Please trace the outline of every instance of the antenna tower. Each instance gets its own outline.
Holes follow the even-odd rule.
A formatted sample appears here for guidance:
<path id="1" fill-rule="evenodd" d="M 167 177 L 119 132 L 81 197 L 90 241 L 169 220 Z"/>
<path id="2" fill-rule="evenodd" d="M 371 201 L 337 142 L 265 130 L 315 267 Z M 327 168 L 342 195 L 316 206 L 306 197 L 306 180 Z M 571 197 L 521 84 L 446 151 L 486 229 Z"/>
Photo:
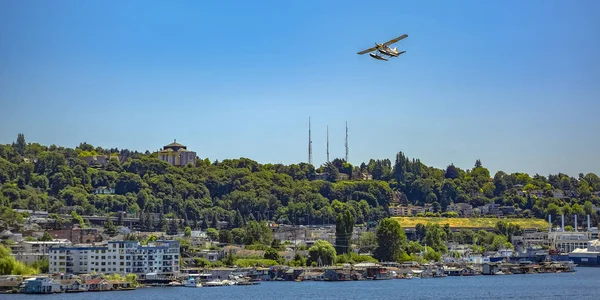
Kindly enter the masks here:
<path id="1" fill-rule="evenodd" d="M 346 153 L 345 158 L 347 164 L 348 162 L 348 156 L 349 152 L 348 143 L 348 131 L 347 120 L 346 122 L 346 130 L 345 145 Z"/>
<path id="2" fill-rule="evenodd" d="M 327 162 L 331 161 L 329 159 L 329 145 L 328 130 L 328 125 L 327 127 Z"/>
<path id="3" fill-rule="evenodd" d="M 312 164 L 312 144 L 311 135 L 311 131 L 310 116 L 309 118 L 309 133 L 308 150 L 308 162 L 311 166 Z"/>

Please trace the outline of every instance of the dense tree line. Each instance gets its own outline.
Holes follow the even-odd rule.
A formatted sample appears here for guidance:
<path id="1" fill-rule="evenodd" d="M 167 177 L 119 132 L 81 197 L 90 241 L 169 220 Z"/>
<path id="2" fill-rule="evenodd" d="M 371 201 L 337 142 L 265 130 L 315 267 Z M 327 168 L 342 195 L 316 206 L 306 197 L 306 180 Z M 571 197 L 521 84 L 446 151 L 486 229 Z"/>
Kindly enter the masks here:
<path id="1" fill-rule="evenodd" d="M 193 166 L 175 167 L 157 159 L 156 154 L 116 149 L 105 149 L 84 143 L 72 148 L 27 143 L 20 133 L 14 143 L 0 146 L 0 207 L 45 210 L 56 214 L 63 208 L 73 208 L 78 215 L 103 215 L 126 211 L 142 217 L 145 229 L 182 230 L 186 225 L 195 228 L 215 228 L 219 221 L 225 221 L 238 228 L 244 227 L 248 222 L 270 220 L 285 224 L 335 224 L 339 214 L 347 209 L 354 224 L 375 223 L 388 216 L 387 209 L 392 201 L 417 205 L 431 204 L 435 212 L 443 213 L 451 203 L 469 203 L 475 206 L 493 203 L 521 208 L 525 216 L 545 218 L 546 214 L 552 214 L 555 221 L 560 213 L 565 213 L 568 221 L 575 214 L 591 214 L 595 225 L 599 221 L 593 205 L 600 206 L 600 199 L 593 194 L 600 190 L 600 180 L 596 174 L 581 174 L 576 178 L 561 174 L 546 176 L 499 172 L 492 176 L 478 159 L 473 169 L 463 170 L 451 164 L 445 170 L 427 166 L 416 159 L 410 159 L 398 152 L 394 163 L 388 159 L 372 160 L 355 167 L 339 158 L 318 168 L 305 163 L 288 165 L 276 164 L 261 164 L 246 158 L 213 161 L 201 159 Z M 84 158 L 93 155 L 110 155 L 109 163 L 104 166 L 87 163 Z M 114 195 L 95 194 L 93 190 L 104 187 L 114 189 Z M 520 195 L 519 190 L 529 192 L 539 190 L 544 194 L 540 197 L 527 193 Z M 562 199 L 554 198 L 555 190 L 562 190 L 566 196 Z M 185 224 L 167 222 L 175 217 L 185 220 Z M 315 180 L 317 173 L 328 173 L 324 180 Z M 362 180 L 368 173 L 374 180 Z M 74 221 L 86 225 L 75 217 Z M 348 179 L 344 179 L 340 174 L 346 174 Z"/>

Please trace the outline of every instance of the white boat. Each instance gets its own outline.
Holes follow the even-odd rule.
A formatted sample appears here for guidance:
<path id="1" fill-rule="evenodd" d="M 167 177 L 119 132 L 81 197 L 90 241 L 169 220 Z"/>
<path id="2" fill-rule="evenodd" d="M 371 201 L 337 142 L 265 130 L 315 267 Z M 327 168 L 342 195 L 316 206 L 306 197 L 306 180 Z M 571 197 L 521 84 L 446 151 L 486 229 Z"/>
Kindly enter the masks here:
<path id="1" fill-rule="evenodd" d="M 190 278 L 188 279 L 187 279 L 184 285 L 186 287 L 202 287 L 202 284 L 194 278 Z"/>
<path id="2" fill-rule="evenodd" d="M 217 279 L 215 280 L 209 281 L 204 283 L 203 286 L 206 287 L 212 287 L 223 286 L 227 285 L 222 281 Z"/>

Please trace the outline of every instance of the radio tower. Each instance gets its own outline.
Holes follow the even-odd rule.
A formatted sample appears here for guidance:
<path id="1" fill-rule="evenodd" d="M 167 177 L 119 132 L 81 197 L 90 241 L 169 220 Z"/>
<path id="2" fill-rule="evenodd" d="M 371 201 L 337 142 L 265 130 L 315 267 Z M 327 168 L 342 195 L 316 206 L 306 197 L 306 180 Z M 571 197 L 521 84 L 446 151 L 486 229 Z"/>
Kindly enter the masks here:
<path id="1" fill-rule="evenodd" d="M 309 118 L 309 133 L 308 150 L 308 162 L 311 166 L 312 164 L 312 145 L 311 134 L 310 117 Z"/>
<path id="2" fill-rule="evenodd" d="M 327 127 L 327 162 L 331 161 L 329 159 L 329 145 L 328 130 L 328 125 Z"/>
<path id="3" fill-rule="evenodd" d="M 348 162 L 348 156 L 349 152 L 348 143 L 348 131 L 347 120 L 346 122 L 346 132 L 345 145 L 346 153 L 345 158 L 347 164 Z"/>

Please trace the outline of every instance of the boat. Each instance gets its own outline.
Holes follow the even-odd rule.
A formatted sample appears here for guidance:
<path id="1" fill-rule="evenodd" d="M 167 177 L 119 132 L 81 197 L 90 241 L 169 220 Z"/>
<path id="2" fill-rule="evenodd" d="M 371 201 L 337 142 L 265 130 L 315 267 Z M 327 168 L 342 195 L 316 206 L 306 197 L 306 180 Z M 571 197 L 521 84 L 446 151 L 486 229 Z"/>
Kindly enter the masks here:
<path id="1" fill-rule="evenodd" d="M 168 286 L 174 287 L 177 286 L 182 286 L 182 283 L 181 283 L 177 281 L 172 281 L 168 283 Z"/>
<path id="2" fill-rule="evenodd" d="M 203 286 L 206 287 L 212 287 L 225 286 L 230 284 L 225 284 L 227 283 L 218 279 L 215 280 L 209 281 L 204 283 Z"/>
<path id="3" fill-rule="evenodd" d="M 198 287 L 196 288 L 202 287 L 202 284 L 194 278 L 193 277 L 188 279 L 187 279 L 184 285 L 186 287 Z"/>

